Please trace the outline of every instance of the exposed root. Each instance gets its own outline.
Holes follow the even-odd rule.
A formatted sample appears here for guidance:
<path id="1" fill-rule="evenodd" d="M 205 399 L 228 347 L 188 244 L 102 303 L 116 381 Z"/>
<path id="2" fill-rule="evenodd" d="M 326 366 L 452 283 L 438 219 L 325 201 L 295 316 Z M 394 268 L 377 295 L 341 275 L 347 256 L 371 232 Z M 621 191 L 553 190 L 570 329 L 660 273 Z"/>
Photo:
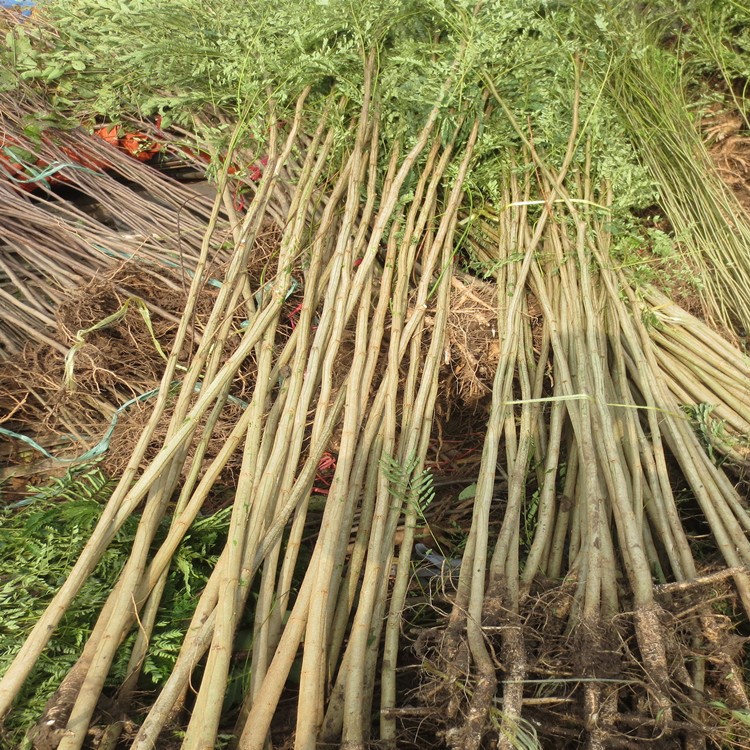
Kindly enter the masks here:
<path id="1" fill-rule="evenodd" d="M 522 627 L 484 624 L 487 642 L 503 659 L 496 662 L 498 694 L 495 700 L 497 724 L 488 717 L 483 727 L 472 721 L 474 700 L 483 685 L 469 674 L 465 657 L 461 660 L 456 638 L 439 629 L 423 632 L 414 647 L 422 663 L 422 683 L 412 702 L 405 705 L 403 711 L 421 715 L 439 727 L 450 747 L 465 748 L 479 735 L 494 734 L 498 741 L 514 748 L 511 727 L 523 734 L 533 725 L 542 747 L 565 746 L 570 739 L 565 727 L 574 728 L 589 748 L 633 747 L 644 741 L 663 746 L 703 747 L 707 738 L 729 737 L 724 728 L 730 708 L 746 709 L 747 696 L 742 688 L 738 661 L 744 640 L 732 634 L 728 619 L 724 615 L 695 613 L 692 600 L 672 601 L 671 611 L 636 612 L 619 616 L 616 623 L 581 626 L 573 638 L 560 632 L 553 602 L 566 600 L 565 587 L 548 589 L 528 599 L 523 611 Z M 709 664 L 709 676 L 699 703 L 684 680 L 690 665 L 700 658 Z M 663 644 L 663 634 L 671 632 L 669 649 L 644 654 L 641 646 L 647 628 L 654 628 L 655 642 Z M 686 627 L 687 623 L 698 627 L 702 646 L 697 650 L 694 630 Z M 513 717 L 505 706 L 518 704 L 519 714 Z M 529 665 L 523 676 L 518 678 L 525 661 Z M 626 644 L 638 642 L 638 650 L 633 650 Z M 722 703 L 729 707 L 725 712 L 716 707 Z"/>

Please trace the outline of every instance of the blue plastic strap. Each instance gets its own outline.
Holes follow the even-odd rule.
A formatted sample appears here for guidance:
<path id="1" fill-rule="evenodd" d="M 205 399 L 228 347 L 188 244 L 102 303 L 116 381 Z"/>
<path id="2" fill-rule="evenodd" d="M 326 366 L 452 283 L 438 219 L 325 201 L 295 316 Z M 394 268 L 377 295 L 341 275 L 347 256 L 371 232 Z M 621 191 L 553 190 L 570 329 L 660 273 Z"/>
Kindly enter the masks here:
<path id="1" fill-rule="evenodd" d="M 134 404 L 144 401 L 158 394 L 160 388 L 156 388 L 130 399 L 119 407 L 112 416 L 109 426 L 101 440 L 93 447 L 78 457 L 68 458 L 61 458 L 53 455 L 30 437 L 0 427 L 0 434 L 23 442 L 46 457 L 55 461 L 68 464 L 83 463 L 97 458 L 108 450 L 111 437 L 115 428 L 120 414 Z M 247 402 L 230 395 L 226 400 L 237 405 L 244 409 L 248 406 Z M 170 390 L 179 385 L 179 381 L 174 381 L 170 386 Z M 200 391 L 201 383 L 195 385 L 195 392 Z"/>

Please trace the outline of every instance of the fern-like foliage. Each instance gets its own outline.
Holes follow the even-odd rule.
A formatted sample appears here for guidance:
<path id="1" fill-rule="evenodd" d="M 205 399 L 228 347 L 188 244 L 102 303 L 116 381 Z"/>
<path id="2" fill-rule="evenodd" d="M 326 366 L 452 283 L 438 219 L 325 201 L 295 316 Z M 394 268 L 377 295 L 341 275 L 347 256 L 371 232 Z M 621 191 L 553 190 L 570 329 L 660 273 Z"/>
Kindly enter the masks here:
<path id="1" fill-rule="evenodd" d="M 434 499 L 435 493 L 432 474 L 428 468 L 415 475 L 418 459 L 416 455 L 412 454 L 402 463 L 392 456 L 384 454 L 381 460 L 381 469 L 389 480 L 391 496 L 402 505 L 412 508 L 420 519 L 424 520 L 424 512 Z"/>
<path id="2" fill-rule="evenodd" d="M 0 510 L 0 612 L 0 674 L 4 672 L 42 612 L 64 581 L 90 536 L 115 485 L 95 464 L 71 470 L 62 479 L 54 479 L 41 488 L 30 488 L 34 501 L 22 508 Z M 54 637 L 34 669 L 5 724 L 1 747 L 26 748 L 24 735 L 40 716 L 47 700 L 79 656 L 106 599 L 129 556 L 139 520 L 135 514 L 126 521 L 58 627 Z M 225 538 L 231 508 L 197 520 L 176 552 L 143 669 L 142 688 L 147 690 L 161 685 L 171 671 L 200 592 L 214 567 Z M 135 636 L 134 631 L 121 647 L 110 672 L 107 684 L 116 687 L 126 675 L 130 652 Z M 169 529 L 169 519 L 165 519 L 153 544 L 159 545 Z"/>

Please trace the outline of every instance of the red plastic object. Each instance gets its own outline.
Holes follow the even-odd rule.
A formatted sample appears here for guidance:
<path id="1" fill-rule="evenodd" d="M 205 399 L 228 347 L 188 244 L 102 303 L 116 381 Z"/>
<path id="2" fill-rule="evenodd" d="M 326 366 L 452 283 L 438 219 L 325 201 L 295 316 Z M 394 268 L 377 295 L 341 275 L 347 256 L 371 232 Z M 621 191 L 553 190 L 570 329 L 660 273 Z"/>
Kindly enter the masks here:
<path id="1" fill-rule="evenodd" d="M 143 162 L 151 160 L 155 154 L 161 150 L 161 146 L 143 133 L 137 132 L 127 132 L 120 126 L 104 126 L 94 130 L 94 134 L 116 148 Z"/>
<path id="2" fill-rule="evenodd" d="M 127 133 L 120 138 L 119 148 L 140 161 L 146 162 L 152 159 L 161 149 L 160 145 L 151 139 L 146 134 L 135 132 L 137 133 Z"/>
<path id="3" fill-rule="evenodd" d="M 101 127 L 94 130 L 94 134 L 114 147 L 118 147 L 120 136 L 120 126 L 112 126 L 110 127 Z"/>

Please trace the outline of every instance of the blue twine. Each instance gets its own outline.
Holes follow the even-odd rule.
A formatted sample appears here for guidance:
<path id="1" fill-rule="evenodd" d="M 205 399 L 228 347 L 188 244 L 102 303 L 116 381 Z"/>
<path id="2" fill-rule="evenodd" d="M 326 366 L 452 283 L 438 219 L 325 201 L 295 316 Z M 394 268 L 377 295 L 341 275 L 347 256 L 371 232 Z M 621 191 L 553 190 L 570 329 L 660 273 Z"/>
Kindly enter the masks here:
<path id="1" fill-rule="evenodd" d="M 79 456 L 71 458 L 61 458 L 53 455 L 30 437 L 0 427 L 0 434 L 23 442 L 46 457 L 60 463 L 81 463 L 92 460 L 100 456 L 108 450 L 111 437 L 116 426 L 120 413 L 134 404 L 145 400 L 158 393 L 159 387 L 128 400 L 115 411 L 110 421 L 110 425 L 99 443 Z"/>
<path id="2" fill-rule="evenodd" d="M 99 174 L 99 173 L 84 166 L 73 162 L 54 162 L 42 170 L 37 170 L 36 166 L 27 162 L 19 157 L 14 151 L 12 147 L 6 147 L 2 150 L 7 156 L 22 166 L 26 171 L 31 173 L 31 177 L 25 178 L 15 177 L 3 169 L 9 180 L 18 184 L 28 184 L 41 182 L 47 187 L 49 187 L 48 178 L 66 168 L 87 172 L 91 174 Z"/>
<path id="3" fill-rule="evenodd" d="M 110 425 L 97 445 L 77 457 L 69 458 L 61 458 L 53 455 L 30 437 L 0 427 L 0 435 L 15 439 L 25 443 L 46 457 L 60 463 L 70 464 L 87 462 L 98 458 L 109 449 L 110 440 L 116 426 L 120 414 L 134 404 L 144 401 L 159 393 L 160 388 L 156 388 L 128 400 L 116 409 L 110 421 Z M 230 395 L 226 399 L 244 409 L 248 407 L 248 403 Z M 170 385 L 170 390 L 179 385 L 179 381 L 175 381 Z M 200 391 L 201 383 L 195 385 L 195 392 Z"/>

